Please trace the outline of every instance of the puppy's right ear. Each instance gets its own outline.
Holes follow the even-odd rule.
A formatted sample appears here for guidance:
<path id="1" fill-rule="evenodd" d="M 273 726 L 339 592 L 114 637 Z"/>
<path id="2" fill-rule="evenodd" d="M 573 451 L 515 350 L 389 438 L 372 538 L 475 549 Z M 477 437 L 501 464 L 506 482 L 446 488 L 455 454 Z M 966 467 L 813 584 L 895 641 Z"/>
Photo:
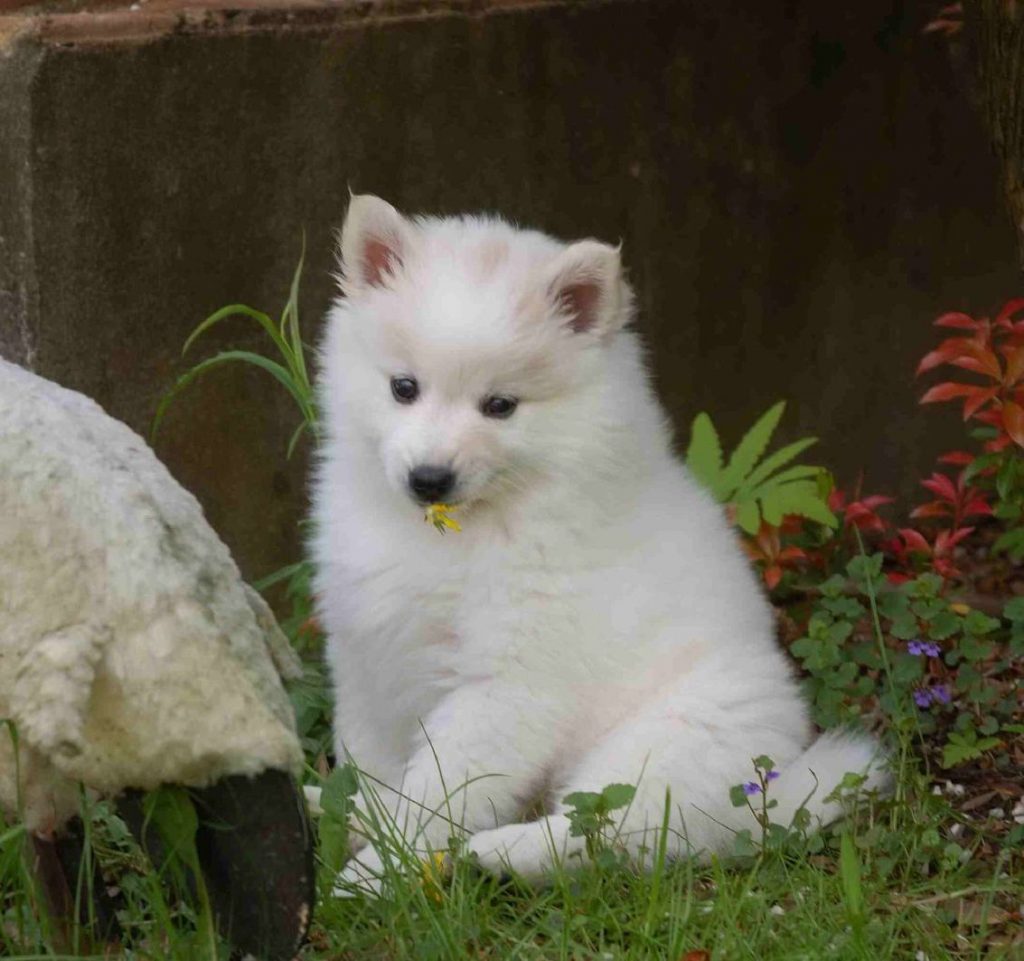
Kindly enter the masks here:
<path id="1" fill-rule="evenodd" d="M 342 230 L 340 247 L 343 286 L 348 294 L 368 288 L 385 286 L 401 269 L 409 250 L 412 227 L 390 204 L 373 195 L 352 195 Z"/>

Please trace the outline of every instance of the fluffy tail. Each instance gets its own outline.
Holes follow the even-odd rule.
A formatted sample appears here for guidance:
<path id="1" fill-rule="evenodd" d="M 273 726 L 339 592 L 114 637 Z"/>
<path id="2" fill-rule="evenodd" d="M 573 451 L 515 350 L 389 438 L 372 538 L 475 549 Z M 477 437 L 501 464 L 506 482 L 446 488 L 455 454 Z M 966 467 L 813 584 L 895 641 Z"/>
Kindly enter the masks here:
<path id="1" fill-rule="evenodd" d="M 786 766 L 780 778 L 771 786 L 769 796 L 779 804 L 770 814 L 774 823 L 789 824 L 802 805 L 817 823 L 825 826 L 843 816 L 843 806 L 840 799 L 825 800 L 835 793 L 845 795 L 874 790 L 885 793 L 890 784 L 887 759 L 879 743 L 868 736 L 856 733 L 831 731 L 822 735 L 797 759 Z M 856 789 L 837 791 L 848 773 L 862 775 L 865 779 Z"/>

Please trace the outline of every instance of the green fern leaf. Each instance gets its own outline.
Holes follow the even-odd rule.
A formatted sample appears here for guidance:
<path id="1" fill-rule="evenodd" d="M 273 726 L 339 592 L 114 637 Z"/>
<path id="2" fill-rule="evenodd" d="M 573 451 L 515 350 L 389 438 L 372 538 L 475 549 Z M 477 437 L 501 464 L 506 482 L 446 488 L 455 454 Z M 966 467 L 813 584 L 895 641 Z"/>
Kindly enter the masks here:
<path id="1" fill-rule="evenodd" d="M 723 485 L 732 491 L 744 485 L 767 446 L 777 426 L 786 406 L 785 401 L 780 401 L 763 414 L 744 436 L 734 451 L 724 472 Z"/>
<path id="2" fill-rule="evenodd" d="M 801 516 L 833 528 L 837 526 L 837 519 L 819 495 L 818 486 L 813 480 L 794 480 L 778 486 L 769 491 L 761 498 L 762 508 L 769 523 L 778 524 L 784 515 L 793 514 Z"/>
<path id="3" fill-rule="evenodd" d="M 757 501 L 753 499 L 742 502 L 737 505 L 736 516 L 736 523 L 748 534 L 755 535 L 760 528 L 761 514 Z"/>
<path id="4" fill-rule="evenodd" d="M 723 501 L 732 492 L 722 490 L 722 475 L 723 455 L 720 440 L 708 414 L 700 412 L 693 421 L 690 442 L 686 457 L 687 465 L 694 477 L 702 484 L 709 489 L 718 501 Z"/>
<path id="5" fill-rule="evenodd" d="M 758 485 L 772 477 L 773 473 L 795 458 L 806 449 L 817 443 L 817 438 L 805 438 L 785 446 L 769 456 L 751 472 L 740 488 L 741 492 L 754 492 Z M 810 468 L 811 471 L 817 471 L 817 468 Z"/>

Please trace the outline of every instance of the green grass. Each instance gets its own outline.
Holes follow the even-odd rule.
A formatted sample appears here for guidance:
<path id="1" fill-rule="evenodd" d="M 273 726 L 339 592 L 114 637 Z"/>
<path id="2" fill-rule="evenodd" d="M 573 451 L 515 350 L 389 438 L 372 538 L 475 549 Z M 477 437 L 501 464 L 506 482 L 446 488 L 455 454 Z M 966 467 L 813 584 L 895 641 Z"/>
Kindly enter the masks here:
<path id="1" fill-rule="evenodd" d="M 1013 913 L 1024 901 L 1020 849 L 1007 844 L 996 823 L 959 814 L 946 796 L 933 794 L 930 780 L 912 759 L 903 766 L 896 800 L 862 802 L 847 820 L 816 835 L 794 836 L 777 848 L 702 865 L 691 862 L 667 864 L 653 852 L 654 870 L 644 875 L 619 866 L 560 872 L 544 890 L 483 875 L 469 862 L 457 858 L 452 877 L 442 885 L 427 881 L 411 862 L 389 869 L 384 897 L 333 897 L 339 848 L 329 838 L 330 816 L 322 818 L 320 896 L 312 939 L 303 956 L 312 959 L 600 959 L 685 959 L 690 951 L 715 959 L 916 959 L 921 951 L 929 960 L 1021 958 L 1022 944 L 1012 945 Z M 227 960 L 230 952 L 211 934 L 205 912 L 190 905 L 183 876 L 156 872 L 108 805 L 92 803 L 84 810 L 92 833 L 89 850 L 128 898 L 120 919 L 129 936 L 123 956 L 142 959 Z M 103 955 L 80 931 L 62 946 L 42 913 L 27 869 L 22 828 L 0 828 L 0 957 L 19 959 Z M 183 875 L 192 863 L 186 846 L 176 872 Z M 950 830 L 960 821 L 970 825 L 957 839 Z"/>
<path id="2" fill-rule="evenodd" d="M 589 873 L 558 879 L 550 889 L 541 893 L 503 888 L 493 880 L 472 876 L 457 878 L 438 905 L 417 885 L 401 884 L 386 901 L 357 900 L 327 903 L 321 908 L 320 929 L 325 956 L 335 952 L 354 958 L 681 959 L 687 951 L 706 950 L 713 958 L 787 959 L 858 958 L 913 958 L 921 949 L 932 959 L 982 956 L 983 937 L 976 935 L 977 952 L 964 954 L 950 952 L 956 933 L 935 907 L 934 897 L 970 887 L 982 899 L 1020 884 L 962 870 L 924 879 L 910 871 L 893 878 L 879 879 L 871 853 L 851 845 L 857 880 L 852 885 L 830 855 L 813 862 L 768 857 L 743 870 L 720 865 L 699 869 L 689 865 L 672 866 L 661 876 L 643 877 L 625 873 Z"/>

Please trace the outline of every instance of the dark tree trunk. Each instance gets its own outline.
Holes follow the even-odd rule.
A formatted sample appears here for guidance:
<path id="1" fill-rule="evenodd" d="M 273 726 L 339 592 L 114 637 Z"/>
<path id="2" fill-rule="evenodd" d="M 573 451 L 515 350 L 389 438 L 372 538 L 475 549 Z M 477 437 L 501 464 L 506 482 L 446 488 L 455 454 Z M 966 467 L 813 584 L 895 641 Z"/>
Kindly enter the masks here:
<path id="1" fill-rule="evenodd" d="M 1019 264 L 1024 270 L 1024 2 L 1020 0 L 963 0 L 965 28 L 976 72 L 976 94 L 986 119 L 995 151 L 1001 163 L 1004 196 L 1017 233 Z"/>

